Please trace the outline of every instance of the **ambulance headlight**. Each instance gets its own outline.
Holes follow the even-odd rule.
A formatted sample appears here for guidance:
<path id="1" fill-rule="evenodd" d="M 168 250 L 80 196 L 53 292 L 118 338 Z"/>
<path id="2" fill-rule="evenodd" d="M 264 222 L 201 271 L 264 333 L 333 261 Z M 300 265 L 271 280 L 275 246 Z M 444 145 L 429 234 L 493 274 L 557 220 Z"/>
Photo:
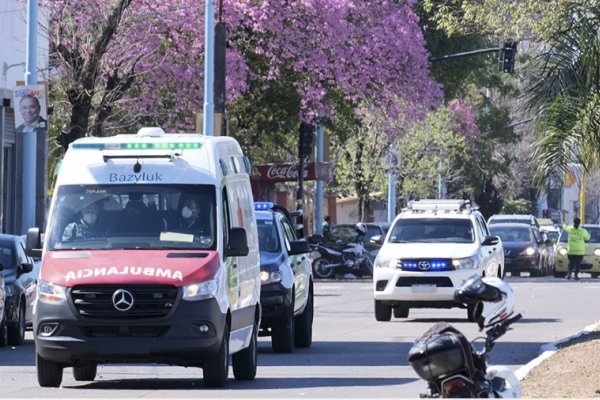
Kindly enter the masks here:
<path id="1" fill-rule="evenodd" d="M 38 284 L 38 298 L 43 301 L 52 302 L 60 302 L 66 300 L 66 287 L 61 286 L 47 281 L 39 280 L 37 286 Z"/>
<path id="2" fill-rule="evenodd" d="M 559 255 L 564 256 L 566 256 L 568 252 L 569 251 L 565 248 L 560 248 L 558 251 Z"/>
<path id="3" fill-rule="evenodd" d="M 216 279 L 184 286 L 183 291 L 183 300 L 194 301 L 208 299 L 216 297 L 218 289 L 218 280 Z"/>

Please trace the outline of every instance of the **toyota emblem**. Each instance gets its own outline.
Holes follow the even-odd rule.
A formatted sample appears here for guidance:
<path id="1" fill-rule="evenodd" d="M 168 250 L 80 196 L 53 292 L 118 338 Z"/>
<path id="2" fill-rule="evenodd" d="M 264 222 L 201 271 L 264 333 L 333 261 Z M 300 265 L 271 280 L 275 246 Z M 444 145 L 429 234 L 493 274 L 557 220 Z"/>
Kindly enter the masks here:
<path id="1" fill-rule="evenodd" d="M 124 289 L 118 289 L 113 293 L 112 297 L 112 301 L 115 308 L 120 311 L 128 311 L 133 307 L 134 301 L 133 295 L 128 291 Z"/>
<path id="2" fill-rule="evenodd" d="M 423 271 L 429 270 L 430 268 L 430 263 L 427 261 L 419 261 L 418 266 L 419 269 Z"/>

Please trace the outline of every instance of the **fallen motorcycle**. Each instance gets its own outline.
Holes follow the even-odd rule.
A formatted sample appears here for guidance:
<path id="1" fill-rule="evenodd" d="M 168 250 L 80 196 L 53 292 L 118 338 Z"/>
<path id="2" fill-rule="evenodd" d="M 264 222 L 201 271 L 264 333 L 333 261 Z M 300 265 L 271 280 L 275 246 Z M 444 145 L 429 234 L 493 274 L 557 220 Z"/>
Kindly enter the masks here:
<path id="1" fill-rule="evenodd" d="M 498 278 L 484 278 L 473 276 L 467 280 L 455 292 L 455 299 L 467 305 L 474 305 L 474 318 L 483 332 L 484 328 L 486 336 L 469 342 L 461 332 L 445 322 L 437 323 L 415 342 L 408 354 L 408 361 L 417 374 L 428 383 L 428 390 L 420 397 L 437 398 L 490 398 L 507 397 L 516 398 L 521 396 L 521 384 L 515 373 L 505 366 L 489 365 L 487 359 L 496 341 L 510 329 L 510 325 L 522 318 L 521 313 L 513 316 L 514 298 L 513 291 L 507 283 Z M 474 343 L 479 339 L 485 339 L 485 344 L 480 351 Z"/>

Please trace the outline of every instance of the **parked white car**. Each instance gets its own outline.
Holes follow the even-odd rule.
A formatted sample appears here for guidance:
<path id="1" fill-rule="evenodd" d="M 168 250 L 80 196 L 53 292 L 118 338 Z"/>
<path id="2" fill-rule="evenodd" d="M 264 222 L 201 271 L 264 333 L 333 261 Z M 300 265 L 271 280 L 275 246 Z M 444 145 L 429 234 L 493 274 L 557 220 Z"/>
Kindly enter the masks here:
<path id="1" fill-rule="evenodd" d="M 505 277 L 503 247 L 500 238 L 490 235 L 485 219 L 468 201 L 458 200 L 420 200 L 411 202 L 408 207 L 395 218 L 376 259 L 373 277 L 374 286 L 375 316 L 378 321 L 390 321 L 392 314 L 397 318 L 407 318 L 410 308 L 442 308 L 465 307 L 454 299 L 454 291 L 468 278 L 474 275 L 484 276 Z M 468 317 L 472 320 L 472 309 L 468 309 Z"/>

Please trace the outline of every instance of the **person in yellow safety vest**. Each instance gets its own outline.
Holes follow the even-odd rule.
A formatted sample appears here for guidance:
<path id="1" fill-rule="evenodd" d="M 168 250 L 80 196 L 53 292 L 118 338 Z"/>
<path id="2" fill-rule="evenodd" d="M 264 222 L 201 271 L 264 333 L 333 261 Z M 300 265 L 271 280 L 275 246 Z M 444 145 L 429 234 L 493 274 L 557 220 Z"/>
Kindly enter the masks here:
<path id="1" fill-rule="evenodd" d="M 579 280 L 578 274 L 581 263 L 585 254 L 585 242 L 590 240 L 590 233 L 582 227 L 580 227 L 581 219 L 576 217 L 574 220 L 573 226 L 568 226 L 563 223 L 563 229 L 568 233 L 568 239 L 567 252 L 569 263 L 567 278 L 571 280 L 572 272 L 574 272 L 574 279 Z"/>

